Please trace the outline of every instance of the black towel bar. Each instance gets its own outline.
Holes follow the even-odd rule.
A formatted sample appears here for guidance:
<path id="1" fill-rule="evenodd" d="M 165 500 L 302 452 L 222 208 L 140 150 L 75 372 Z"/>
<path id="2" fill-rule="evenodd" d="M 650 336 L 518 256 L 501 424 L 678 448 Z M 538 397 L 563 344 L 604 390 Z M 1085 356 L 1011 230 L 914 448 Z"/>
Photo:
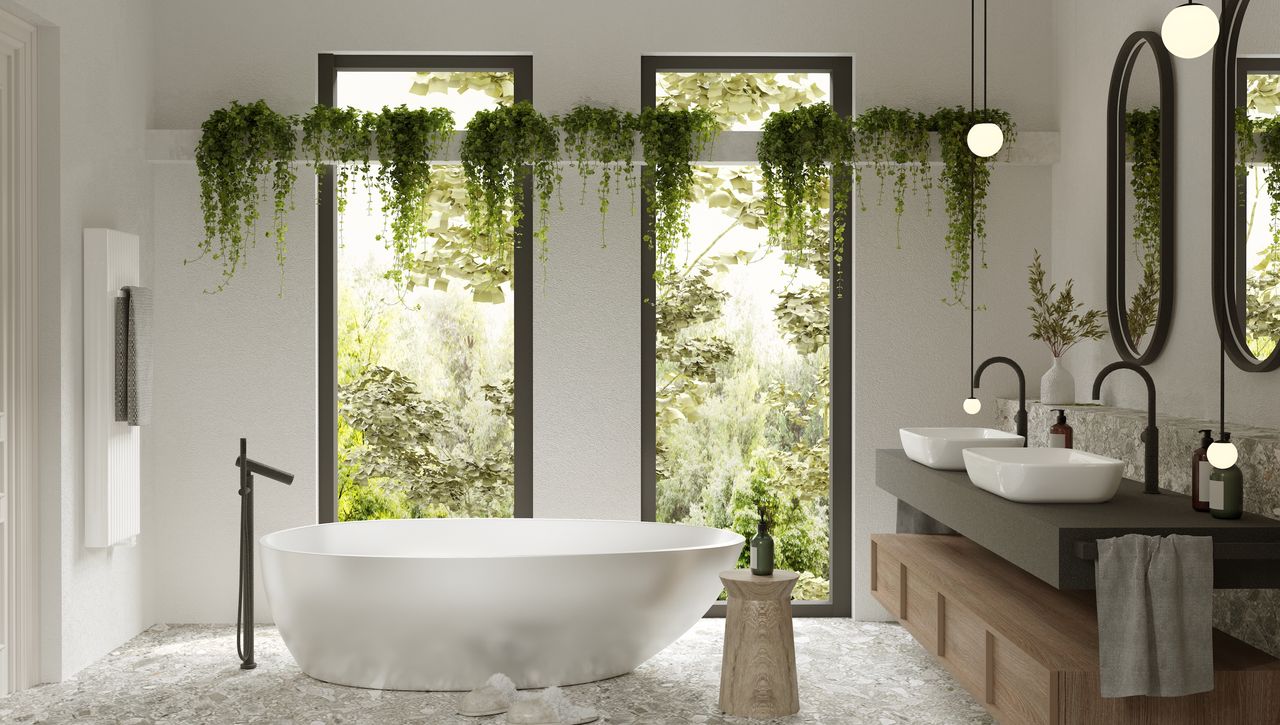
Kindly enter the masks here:
<path id="1" fill-rule="evenodd" d="M 1280 560 L 1280 542 L 1215 542 L 1213 556 L 1215 560 Z M 1074 554 L 1080 559 L 1090 561 L 1096 561 L 1098 557 L 1097 543 L 1090 541 L 1076 541 L 1074 547 Z"/>

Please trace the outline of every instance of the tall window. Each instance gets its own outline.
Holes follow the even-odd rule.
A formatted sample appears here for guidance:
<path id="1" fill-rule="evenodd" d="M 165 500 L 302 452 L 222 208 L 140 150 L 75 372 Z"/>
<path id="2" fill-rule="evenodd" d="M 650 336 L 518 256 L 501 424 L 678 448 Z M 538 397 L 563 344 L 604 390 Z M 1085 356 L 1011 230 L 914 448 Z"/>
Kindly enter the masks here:
<path id="1" fill-rule="evenodd" d="M 1238 295 L 1244 308 L 1246 341 L 1253 355 L 1260 360 L 1269 358 L 1280 339 L 1280 214 L 1276 213 L 1280 203 L 1269 191 L 1269 176 L 1276 172 L 1256 159 L 1245 162 L 1245 173 L 1240 181 L 1244 204 L 1237 209 L 1237 237 L 1243 246 L 1240 263 L 1243 267 L 1237 278 L 1245 281 Z M 1280 57 L 1237 59 L 1237 95 L 1250 119 L 1257 121 L 1273 119 L 1280 115 Z"/>
<path id="2" fill-rule="evenodd" d="M 834 276 L 830 239 L 817 240 L 811 251 L 785 251 L 769 237 L 765 223 L 761 172 L 752 157 L 698 166 L 687 240 L 676 251 L 676 270 L 654 283 L 652 250 L 647 251 L 645 307 L 646 411 L 645 452 L 650 464 L 643 482 L 643 514 L 652 520 L 730 528 L 751 537 L 761 511 L 771 520 L 780 566 L 802 574 L 794 594 L 806 614 L 848 614 L 850 302 L 843 290 L 836 295 L 832 279 L 849 279 L 847 254 L 842 275 Z M 706 108 L 719 117 L 724 133 L 759 131 L 769 114 L 806 104 L 828 103 L 845 115 L 851 111 L 851 63 L 849 58 L 649 58 L 644 59 L 644 103 Z"/>
<path id="3" fill-rule="evenodd" d="M 459 516 L 502 517 L 530 514 L 527 434 L 532 421 L 528 409 L 530 308 L 525 293 L 529 262 L 527 227 L 512 232 L 520 241 L 493 258 L 477 254 L 465 216 L 466 196 L 461 165 L 443 162 L 433 167 L 432 190 L 422 211 L 428 233 L 404 250 L 391 245 L 381 195 L 356 180 L 338 209 L 330 170 L 321 184 L 321 296 L 321 333 L 334 347 L 322 350 L 321 400 L 331 419 L 322 421 L 322 521 Z M 404 105 L 410 108 L 449 108 L 459 130 L 478 112 L 530 98 L 528 57 L 443 57 L 321 56 L 321 102 L 368 111 Z"/>

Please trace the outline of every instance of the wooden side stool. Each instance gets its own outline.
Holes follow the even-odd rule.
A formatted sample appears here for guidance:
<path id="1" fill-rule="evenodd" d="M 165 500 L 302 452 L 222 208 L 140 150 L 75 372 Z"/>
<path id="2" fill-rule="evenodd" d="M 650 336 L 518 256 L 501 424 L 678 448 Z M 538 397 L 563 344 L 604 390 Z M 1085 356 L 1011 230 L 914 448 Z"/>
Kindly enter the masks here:
<path id="1" fill-rule="evenodd" d="M 795 572 L 775 570 L 771 576 L 756 576 L 744 568 L 722 572 L 720 578 L 728 593 L 719 705 L 722 712 L 730 715 L 760 718 L 790 715 L 799 712 L 799 702 L 790 595 L 799 575 Z"/>

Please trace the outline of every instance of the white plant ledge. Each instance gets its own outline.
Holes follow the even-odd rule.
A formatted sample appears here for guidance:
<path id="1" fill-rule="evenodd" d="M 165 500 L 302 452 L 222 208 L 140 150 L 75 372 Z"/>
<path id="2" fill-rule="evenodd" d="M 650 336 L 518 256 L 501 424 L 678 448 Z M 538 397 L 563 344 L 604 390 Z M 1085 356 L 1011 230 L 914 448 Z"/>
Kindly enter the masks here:
<path id="1" fill-rule="evenodd" d="M 995 162 L 1021 166 L 1051 165 L 1059 161 L 1060 151 L 1059 133 L 1054 131 L 1028 131 L 1019 133 L 1011 152 L 1000 152 L 995 158 Z M 179 130 L 147 130 L 146 135 L 146 157 L 149 162 L 162 163 L 194 163 L 196 147 L 200 137 L 200 130 Z M 710 164 L 725 164 L 755 161 L 757 144 L 761 136 L 760 132 L 738 131 L 721 133 L 702 162 Z M 440 163 L 459 163 L 459 146 L 465 131 L 457 131 L 441 157 Z M 941 164 L 941 158 L 935 133 L 932 138 L 930 158 L 932 164 Z"/>

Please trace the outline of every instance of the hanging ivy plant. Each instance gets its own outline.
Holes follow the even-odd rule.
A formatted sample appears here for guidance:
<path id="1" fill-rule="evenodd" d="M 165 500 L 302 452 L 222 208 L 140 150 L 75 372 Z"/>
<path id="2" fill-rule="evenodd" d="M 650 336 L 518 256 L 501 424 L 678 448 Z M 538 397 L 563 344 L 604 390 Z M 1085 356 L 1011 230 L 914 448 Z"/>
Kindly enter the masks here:
<path id="1" fill-rule="evenodd" d="M 510 228 L 518 229 L 524 212 L 519 201 L 525 180 L 531 176 L 536 180 L 539 203 L 539 220 L 534 235 L 539 241 L 545 260 L 550 199 L 561 179 L 558 168 L 559 140 L 555 125 L 525 100 L 512 105 L 478 112 L 467 125 L 467 134 L 461 146 L 461 156 L 468 194 L 468 221 L 477 233 L 476 239 L 482 253 L 494 255 L 505 246 Z"/>
<path id="2" fill-rule="evenodd" d="M 648 197 L 647 210 L 653 217 L 653 231 L 643 240 L 655 250 L 655 280 L 660 284 L 666 274 L 675 270 L 674 249 L 689 236 L 688 204 L 695 181 L 692 165 L 719 132 L 719 124 L 711 112 L 700 109 L 680 110 L 666 104 L 643 109 L 639 121 L 645 166 L 644 173 L 646 182 L 653 191 Z"/>
<path id="3" fill-rule="evenodd" d="M 229 106 L 214 111 L 202 125 L 202 134 L 195 153 L 201 189 L 200 197 L 205 233 L 204 239 L 198 243 L 199 259 L 208 256 L 222 263 L 222 279 L 213 291 L 222 291 L 234 276 L 247 248 L 256 244 L 259 203 L 264 194 L 259 185 L 260 177 L 271 175 L 272 222 L 264 235 L 273 239 L 283 284 L 283 269 L 286 253 L 287 214 L 293 207 L 292 194 L 297 175 L 292 166 L 295 156 L 295 119 L 272 110 L 262 99 L 247 105 L 233 101 Z"/>
<path id="4" fill-rule="evenodd" d="M 848 214 L 849 179 L 852 174 L 854 147 L 853 126 L 849 119 L 839 115 L 826 102 L 773 113 L 766 119 L 756 151 L 763 178 L 766 222 L 771 238 L 786 251 L 806 250 L 815 243 L 820 244 L 824 254 L 829 244 L 834 260 L 841 262 L 844 252 L 843 243 Z M 837 293 L 842 296 L 842 280 L 837 280 Z M 831 194 L 833 178 L 836 183 L 836 194 Z"/>
<path id="5" fill-rule="evenodd" d="M 992 159 L 975 156 L 967 147 L 966 138 L 968 130 L 975 123 L 990 122 L 999 125 L 1004 132 L 1006 149 L 1015 141 L 1015 127 L 1008 113 L 997 109 L 971 111 L 960 107 L 938 109 L 930 118 L 930 130 L 938 132 L 943 164 L 941 180 L 949 223 L 944 242 L 951 261 L 950 283 L 952 292 L 947 304 L 965 304 L 966 285 L 973 263 L 986 264 L 970 258 L 971 233 L 980 260 L 985 260 L 986 244 L 986 199 L 990 178 Z"/>
<path id="6" fill-rule="evenodd" d="M 1135 202 L 1131 230 L 1135 257 L 1141 266 L 1141 279 L 1129 302 L 1126 315 L 1131 340 L 1137 345 L 1156 322 L 1159 300 L 1161 189 L 1160 166 L 1160 112 L 1158 108 L 1126 112 L 1126 157 L 1130 163 L 1130 187 Z"/>
<path id="7" fill-rule="evenodd" d="M 390 239 L 383 238 L 395 259 L 386 274 L 387 278 L 398 285 L 404 282 L 412 264 L 416 243 L 427 234 L 426 198 L 430 188 L 432 159 L 439 158 L 453 131 L 453 115 L 445 108 L 413 109 L 401 105 L 394 108 L 384 106 L 380 113 L 370 115 L 367 120 L 376 141 L 379 159 L 376 181 L 383 200 L 382 210 L 390 230 Z"/>
<path id="8" fill-rule="evenodd" d="M 926 208 L 928 213 L 932 212 L 931 193 L 933 182 L 929 167 L 930 127 L 929 116 L 910 110 L 876 106 L 860 114 L 854 122 L 857 142 L 857 157 L 859 161 L 869 162 L 879 182 L 877 204 L 882 203 L 886 179 L 893 177 L 892 189 L 899 249 L 901 219 L 905 211 L 907 191 L 923 190 L 926 195 Z M 866 209 L 861 192 L 861 177 L 858 173 L 860 208 Z"/>
<path id="9" fill-rule="evenodd" d="M 335 167 L 334 191 L 339 220 L 345 210 L 347 198 L 354 177 L 358 177 L 368 183 L 371 169 L 370 154 L 372 143 L 372 122 L 365 113 L 353 108 L 340 108 L 324 105 L 316 105 L 301 119 L 302 145 L 313 168 L 318 170 L 321 164 L 332 163 Z"/>
<path id="10" fill-rule="evenodd" d="M 578 104 L 566 115 L 557 117 L 556 122 L 564 134 L 564 146 L 582 179 L 581 203 L 585 202 L 587 178 L 595 174 L 597 165 L 600 171 L 600 178 L 597 184 L 597 193 L 601 218 L 601 245 L 605 243 L 605 228 L 615 174 L 620 176 L 624 185 L 631 193 L 631 207 L 634 214 L 636 181 L 634 159 L 634 152 L 639 120 L 635 114 L 614 108 L 601 108 Z"/>

